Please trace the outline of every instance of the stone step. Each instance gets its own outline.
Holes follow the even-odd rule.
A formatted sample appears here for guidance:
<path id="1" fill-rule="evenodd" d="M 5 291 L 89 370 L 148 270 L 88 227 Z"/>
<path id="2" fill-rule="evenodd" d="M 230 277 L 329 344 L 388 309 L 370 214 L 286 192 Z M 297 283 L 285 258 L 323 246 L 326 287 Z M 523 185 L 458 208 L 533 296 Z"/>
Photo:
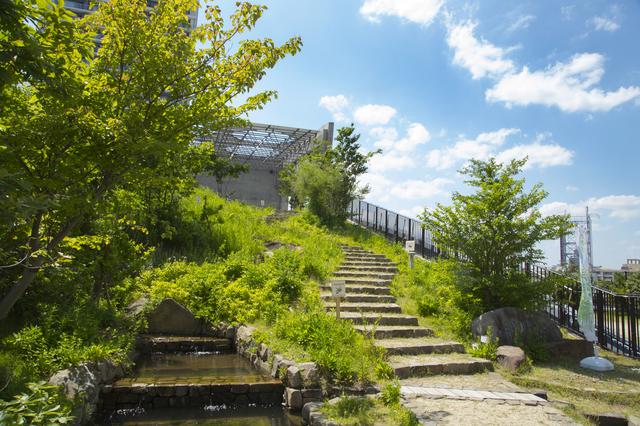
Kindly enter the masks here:
<path id="1" fill-rule="evenodd" d="M 232 352 L 234 348 L 231 339 L 199 336 L 169 336 L 147 335 L 140 335 L 137 340 L 136 344 L 137 350 L 143 353 L 152 352 L 174 353 L 179 352 Z"/>
<path id="2" fill-rule="evenodd" d="M 416 339 L 406 338 L 404 339 L 390 339 L 376 340 L 375 345 L 385 349 L 387 354 L 391 356 L 396 355 L 409 355 L 432 354 L 457 353 L 465 353 L 464 347 L 461 343 L 444 341 L 439 339 L 431 338 L 424 338 Z"/>
<path id="3" fill-rule="evenodd" d="M 418 338 L 432 336 L 433 332 L 431 329 L 423 327 L 407 326 L 396 326 L 354 325 L 354 329 L 364 334 L 371 335 L 375 339 L 407 338 Z"/>
<path id="4" fill-rule="evenodd" d="M 388 295 L 366 294 L 348 293 L 342 302 L 351 303 L 395 303 L 396 299 L 395 297 Z M 329 300 L 333 300 L 331 293 L 322 293 L 321 298 L 326 301 Z"/>
<path id="5" fill-rule="evenodd" d="M 354 324 L 362 325 L 363 324 L 377 324 L 383 326 L 418 326 L 418 319 L 413 316 L 401 314 L 382 314 L 363 312 L 341 312 L 341 318 L 350 321 Z"/>
<path id="6" fill-rule="evenodd" d="M 394 266 L 385 266 L 363 265 L 353 265 L 349 264 L 349 265 L 342 264 L 337 272 L 357 272 L 361 271 L 366 272 L 377 272 L 394 273 L 398 273 L 398 268 Z"/>
<path id="7" fill-rule="evenodd" d="M 391 291 L 389 287 L 386 286 L 374 285 L 348 284 L 346 284 L 346 291 L 348 296 L 350 293 L 357 294 L 363 294 L 386 295 L 391 295 Z M 320 287 L 321 291 L 325 291 L 326 292 L 331 291 L 330 285 L 321 285 Z"/>
<path id="8" fill-rule="evenodd" d="M 377 286 L 386 287 L 391 286 L 392 280 L 387 280 L 374 278 L 360 277 L 362 278 L 347 277 L 343 277 L 337 276 L 339 277 L 333 277 L 334 280 L 341 280 L 345 281 L 345 284 L 350 285 L 358 285 Z"/>
<path id="9" fill-rule="evenodd" d="M 368 254 L 364 253 L 360 254 L 361 253 L 354 254 L 348 253 L 344 255 L 344 260 L 351 261 L 381 261 L 390 260 L 386 256 L 378 254 Z"/>
<path id="10" fill-rule="evenodd" d="M 464 354 L 453 354 L 421 355 L 396 355 L 389 357 L 388 362 L 394 370 L 396 375 L 402 379 L 410 377 L 418 377 L 442 374 L 474 374 L 494 369 L 492 362 L 484 359 L 474 358 Z"/>
<path id="11" fill-rule="evenodd" d="M 386 280 L 392 280 L 395 274 L 394 273 L 365 270 L 352 271 L 340 269 L 333 273 L 334 278 L 342 279 L 345 278 L 376 278 Z"/>
<path id="12" fill-rule="evenodd" d="M 401 313 L 401 307 L 394 303 L 355 303 L 347 302 L 345 303 L 341 303 L 341 312 L 361 312 L 384 313 Z M 334 310 L 336 305 L 335 306 L 335 302 L 325 302 L 325 310 Z"/>

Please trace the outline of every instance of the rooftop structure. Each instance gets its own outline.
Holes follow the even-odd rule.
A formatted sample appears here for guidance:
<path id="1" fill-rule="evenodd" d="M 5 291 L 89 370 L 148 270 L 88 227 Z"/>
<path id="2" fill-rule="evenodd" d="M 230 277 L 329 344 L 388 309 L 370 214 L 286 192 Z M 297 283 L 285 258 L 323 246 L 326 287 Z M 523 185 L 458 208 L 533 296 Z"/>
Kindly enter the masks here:
<path id="1" fill-rule="evenodd" d="M 201 175 L 197 178 L 200 183 L 213 189 L 225 198 L 238 200 L 263 207 L 270 206 L 280 210 L 288 210 L 288 200 L 279 193 L 279 174 L 283 167 L 295 161 L 312 150 L 316 141 L 321 141 L 330 147 L 333 140 L 334 123 L 328 123 L 318 130 L 282 126 L 267 124 L 252 123 L 247 127 L 237 127 L 224 129 L 213 133 L 207 140 L 214 142 L 216 154 L 237 163 L 249 165 L 249 171 L 236 178 L 229 178 L 221 183 L 216 182 L 215 177 Z"/>

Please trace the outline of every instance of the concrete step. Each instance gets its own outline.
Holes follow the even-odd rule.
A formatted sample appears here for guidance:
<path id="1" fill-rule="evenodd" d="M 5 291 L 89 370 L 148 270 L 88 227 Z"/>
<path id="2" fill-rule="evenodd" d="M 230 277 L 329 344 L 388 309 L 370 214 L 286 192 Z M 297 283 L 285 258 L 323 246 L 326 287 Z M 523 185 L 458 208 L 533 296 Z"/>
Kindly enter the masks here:
<path id="1" fill-rule="evenodd" d="M 352 294 L 362 294 L 385 295 L 391 295 L 391 291 L 390 288 L 386 286 L 374 285 L 348 284 L 347 282 L 346 289 L 347 295 Z M 330 285 L 321 285 L 320 287 L 321 291 L 330 292 L 331 290 Z"/>
<path id="2" fill-rule="evenodd" d="M 396 300 L 395 297 L 388 295 L 366 294 L 348 293 L 342 302 L 351 303 L 395 303 Z M 321 298 L 326 301 L 333 300 L 331 293 L 322 293 Z"/>
<path id="3" fill-rule="evenodd" d="M 334 272 L 333 276 L 338 279 L 351 278 L 374 278 L 386 280 L 392 280 L 395 274 L 394 273 L 384 272 L 365 270 L 358 270 L 356 271 L 340 269 Z"/>
<path id="4" fill-rule="evenodd" d="M 364 334 L 371 335 L 375 339 L 407 338 L 419 338 L 433 335 L 433 331 L 429 328 L 412 326 L 396 326 L 354 325 L 354 329 Z"/>
<path id="5" fill-rule="evenodd" d="M 348 302 L 344 303 L 341 303 L 341 312 L 360 312 L 383 313 L 401 313 L 401 309 L 400 306 L 394 303 L 353 303 Z M 325 302 L 325 308 L 328 310 L 335 310 L 335 302 L 331 302 Z"/>
<path id="6" fill-rule="evenodd" d="M 344 280 L 346 285 L 359 285 L 378 286 L 387 287 L 391 285 L 392 280 L 388 279 L 382 279 L 370 277 L 348 277 L 334 276 L 333 279 L 338 280 Z"/>
<path id="7" fill-rule="evenodd" d="M 406 338 L 402 339 L 390 339 L 376 340 L 374 345 L 385 348 L 387 354 L 391 356 L 394 355 L 409 355 L 432 354 L 457 353 L 465 353 L 464 346 L 456 342 L 444 341 L 434 338 Z"/>
<path id="8" fill-rule="evenodd" d="M 398 272 L 398 268 L 394 266 L 360 265 L 356 264 L 354 265 L 350 264 L 348 265 L 342 264 L 337 272 L 361 272 L 359 271 L 368 272 L 379 272 L 390 273 L 394 274 Z"/>
<path id="9" fill-rule="evenodd" d="M 346 253 L 344 256 L 344 260 L 351 261 L 381 261 L 390 260 L 386 256 L 378 254 L 356 253 L 350 254 L 352 253 Z"/>
<path id="10" fill-rule="evenodd" d="M 418 326 L 418 319 L 413 316 L 401 314 L 382 314 L 367 312 L 341 312 L 341 318 L 350 321 L 354 324 L 362 325 L 363 324 L 377 324 L 383 326 Z"/>
<path id="11" fill-rule="evenodd" d="M 454 354 L 416 355 L 396 355 L 389 357 L 388 362 L 394 370 L 396 375 L 402 379 L 410 377 L 419 377 L 443 374 L 473 374 L 482 372 L 493 369 L 493 365 L 490 361 L 478 358 L 474 358 L 464 354 L 452 353 Z"/>

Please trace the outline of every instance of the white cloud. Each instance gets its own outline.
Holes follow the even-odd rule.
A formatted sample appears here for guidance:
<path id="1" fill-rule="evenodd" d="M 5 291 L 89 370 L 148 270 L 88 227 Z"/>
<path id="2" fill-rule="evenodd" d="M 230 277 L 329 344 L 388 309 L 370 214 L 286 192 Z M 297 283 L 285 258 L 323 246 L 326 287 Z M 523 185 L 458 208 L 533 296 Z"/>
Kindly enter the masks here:
<path id="1" fill-rule="evenodd" d="M 381 173 L 387 171 L 398 171 L 415 167 L 415 162 L 411 156 L 393 151 L 373 156 L 369 162 L 369 170 L 374 173 Z"/>
<path id="2" fill-rule="evenodd" d="M 398 137 L 398 133 L 396 129 L 392 127 L 375 127 L 370 130 L 369 134 L 372 139 L 376 140 L 374 145 L 378 148 L 382 148 L 384 150 L 391 149 L 395 143 Z"/>
<path id="3" fill-rule="evenodd" d="M 597 16 L 589 20 L 588 24 L 592 26 L 595 30 L 600 31 L 614 32 L 621 28 L 619 24 L 613 20 L 605 17 Z"/>
<path id="4" fill-rule="evenodd" d="M 452 146 L 442 149 L 436 149 L 429 152 L 426 158 L 428 167 L 440 170 L 448 169 L 462 162 L 472 159 L 485 160 L 495 153 L 496 147 L 503 145 L 506 139 L 510 136 L 519 133 L 519 129 L 511 128 L 503 128 L 496 131 L 481 133 L 474 139 L 461 139 Z"/>
<path id="5" fill-rule="evenodd" d="M 362 175 L 359 179 L 359 185 L 369 185 L 370 191 L 366 198 L 369 200 L 375 202 L 387 202 L 390 198 L 389 193 L 389 189 L 393 183 L 387 178 L 380 174 L 368 172 Z"/>
<path id="6" fill-rule="evenodd" d="M 437 14 L 444 3 L 444 0 L 365 0 L 359 10 L 360 14 L 372 22 L 380 22 L 381 16 L 395 16 L 409 21 L 427 26 L 432 23 Z"/>
<path id="7" fill-rule="evenodd" d="M 411 200 L 430 198 L 437 195 L 445 194 L 446 192 L 444 188 L 454 182 L 452 180 L 443 178 L 436 178 L 431 180 L 408 180 L 395 185 L 391 188 L 391 194 L 402 199 L 413 199 Z"/>
<path id="8" fill-rule="evenodd" d="M 544 144 L 537 142 L 534 143 L 514 146 L 499 153 L 496 157 L 497 161 L 504 163 L 514 159 L 528 158 L 525 168 L 539 167 L 544 168 L 554 166 L 568 165 L 572 164 L 573 153 L 560 145 L 554 144 Z"/>
<path id="9" fill-rule="evenodd" d="M 575 186 L 571 185 L 567 185 L 565 188 L 565 190 L 571 192 L 575 192 L 579 190 L 579 188 Z"/>
<path id="10" fill-rule="evenodd" d="M 410 218 L 417 218 L 417 216 L 421 214 L 424 210 L 424 206 L 414 206 L 410 208 L 400 209 L 399 212 L 400 214 Z"/>
<path id="11" fill-rule="evenodd" d="M 347 121 L 347 116 L 344 111 L 349 105 L 349 102 L 346 96 L 341 94 L 333 96 L 322 96 L 319 101 L 319 106 L 323 107 L 332 113 L 334 120 L 339 121 Z"/>
<path id="12" fill-rule="evenodd" d="M 619 219 L 624 221 L 640 217 L 640 196 L 634 195 L 611 195 L 597 198 L 593 197 L 577 203 L 555 202 L 548 203 L 542 206 L 540 210 L 543 215 L 558 214 L 568 213 L 575 216 L 585 215 L 585 207 L 588 206 L 590 213 L 597 215 L 607 215 L 611 218 Z"/>
<path id="13" fill-rule="evenodd" d="M 473 79 L 483 78 L 489 76 L 496 77 L 508 72 L 514 68 L 513 62 L 505 57 L 509 50 L 498 47 L 483 39 L 479 39 L 475 37 L 474 32 L 477 24 L 470 21 L 461 24 L 449 26 L 448 31 L 447 43 L 454 51 L 454 55 L 453 62 L 457 65 L 464 67 L 470 71 Z"/>
<path id="14" fill-rule="evenodd" d="M 621 87 L 617 90 L 608 92 L 593 87 L 601 80 L 604 73 L 604 59 L 602 55 L 594 53 L 575 54 L 568 63 L 559 63 L 544 70 L 530 72 L 526 66 L 518 73 L 505 75 L 497 82 L 495 86 L 486 92 L 486 99 L 491 102 L 504 102 L 508 106 L 537 104 L 557 107 L 566 112 L 589 111 L 608 111 L 613 108 L 640 96 L 640 86 Z"/>
<path id="15" fill-rule="evenodd" d="M 568 6 L 563 6 L 560 8 L 563 19 L 567 20 L 571 20 L 573 15 L 573 12 L 576 6 L 574 5 L 566 5 Z"/>
<path id="16" fill-rule="evenodd" d="M 537 18 L 533 15 L 520 15 L 507 29 L 508 32 L 515 32 L 515 31 L 528 28 L 532 22 Z"/>
<path id="17" fill-rule="evenodd" d="M 386 124 L 396 115 L 396 110 L 392 107 L 387 105 L 367 104 L 356 109 L 354 113 L 354 118 L 358 123 L 369 126 L 377 126 Z"/>
<path id="18" fill-rule="evenodd" d="M 417 146 L 424 144 L 430 141 L 431 135 L 424 125 L 417 123 L 411 123 L 406 130 L 406 136 L 400 139 L 396 129 L 392 127 L 375 127 L 368 133 L 375 141 L 374 145 L 378 148 L 382 148 L 384 152 L 393 150 L 405 153 L 414 151 Z"/>

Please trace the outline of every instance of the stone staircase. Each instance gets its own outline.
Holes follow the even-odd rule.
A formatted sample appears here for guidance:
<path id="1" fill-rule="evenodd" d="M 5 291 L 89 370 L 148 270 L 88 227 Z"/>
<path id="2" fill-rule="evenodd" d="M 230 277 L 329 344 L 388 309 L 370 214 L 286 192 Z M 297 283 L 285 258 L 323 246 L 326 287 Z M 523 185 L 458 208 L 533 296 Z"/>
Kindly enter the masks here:
<path id="1" fill-rule="evenodd" d="M 434 337 L 431 329 L 420 326 L 417 317 L 403 314 L 395 298 L 391 294 L 390 285 L 395 274 L 398 270 L 396 265 L 383 255 L 372 253 L 359 247 L 342 246 L 345 257 L 340 269 L 334 273 L 334 278 L 345 281 L 347 292 L 346 298 L 341 302 L 341 318 L 353 322 L 355 330 L 372 335 L 377 346 L 385 348 L 390 364 L 399 378 L 419 377 L 442 374 L 471 374 L 493 369 L 489 360 L 474 358 L 464 353 L 464 348 L 460 343 L 447 341 Z M 328 311 L 334 309 L 336 303 L 332 300 L 330 285 L 322 285 L 321 296 Z"/>

